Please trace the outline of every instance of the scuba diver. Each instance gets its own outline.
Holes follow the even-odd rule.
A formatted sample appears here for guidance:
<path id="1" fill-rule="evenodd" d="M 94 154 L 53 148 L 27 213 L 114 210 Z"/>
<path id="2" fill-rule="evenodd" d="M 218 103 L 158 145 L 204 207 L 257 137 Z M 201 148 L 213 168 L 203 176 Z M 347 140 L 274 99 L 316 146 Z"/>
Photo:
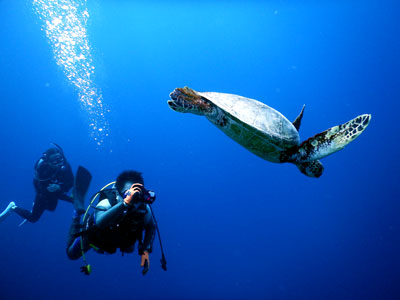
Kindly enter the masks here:
<path id="1" fill-rule="evenodd" d="M 107 185 L 100 191 L 93 196 L 90 204 L 81 222 L 81 215 L 75 208 L 67 242 L 67 255 L 72 261 L 82 257 L 85 263 L 81 270 L 84 274 L 89 275 L 91 271 L 91 266 L 86 263 L 85 254 L 89 249 L 93 248 L 96 252 L 112 254 L 119 248 L 122 253 L 133 253 L 135 242 L 138 242 L 138 250 L 141 260 L 142 274 L 145 275 L 149 268 L 149 255 L 152 251 L 153 242 L 158 228 L 151 206 L 155 199 L 155 193 L 147 190 L 144 186 L 144 181 L 140 172 L 130 170 L 122 172 L 117 178 L 117 180 Z M 162 254 L 162 268 L 166 271 L 166 263 L 160 239 L 160 243 Z M 90 207 L 94 207 L 94 211 L 90 216 L 86 215 Z M 96 207 L 91 206 L 98 195 L 99 200 Z M 108 189 L 104 189 L 111 185 L 113 186 Z"/>
<path id="2" fill-rule="evenodd" d="M 36 163 L 34 167 L 34 177 L 33 182 L 36 194 L 31 211 L 17 206 L 15 202 L 10 202 L 6 209 L 0 215 L 0 222 L 4 220 L 10 213 L 15 212 L 24 219 L 21 225 L 26 221 L 33 223 L 37 222 L 45 210 L 55 211 L 59 200 L 70 202 L 80 211 L 84 211 L 82 199 L 82 188 L 84 191 L 89 184 L 91 179 L 90 173 L 84 167 L 79 167 L 75 180 L 74 193 L 74 197 L 67 194 L 74 184 L 74 177 L 70 165 L 66 159 L 61 147 L 54 143 L 52 147 L 45 151 L 40 159 Z"/>

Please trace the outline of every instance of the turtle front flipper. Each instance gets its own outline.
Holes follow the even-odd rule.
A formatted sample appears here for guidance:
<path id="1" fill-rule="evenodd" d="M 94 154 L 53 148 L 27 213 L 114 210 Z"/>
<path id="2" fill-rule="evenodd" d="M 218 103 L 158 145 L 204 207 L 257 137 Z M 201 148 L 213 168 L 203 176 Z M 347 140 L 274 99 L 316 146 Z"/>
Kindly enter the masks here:
<path id="1" fill-rule="evenodd" d="M 294 149 L 290 149 L 281 157 L 288 162 L 299 163 L 308 162 L 321 159 L 342 149 L 348 144 L 358 137 L 367 127 L 371 119 L 371 114 L 363 114 L 341 125 L 335 126 L 310 138 Z"/>

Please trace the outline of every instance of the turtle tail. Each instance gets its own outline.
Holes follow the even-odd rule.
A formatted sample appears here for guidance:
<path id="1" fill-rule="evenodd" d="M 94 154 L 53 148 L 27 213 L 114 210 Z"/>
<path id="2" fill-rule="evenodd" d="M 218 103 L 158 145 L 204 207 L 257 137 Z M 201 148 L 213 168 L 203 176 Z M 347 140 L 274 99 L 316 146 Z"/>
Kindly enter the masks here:
<path id="1" fill-rule="evenodd" d="M 324 170 L 324 168 L 322 164 L 319 160 L 315 160 L 315 161 L 301 163 L 295 164 L 297 166 L 301 173 L 302 173 L 309 177 L 318 178 L 321 176 Z"/>

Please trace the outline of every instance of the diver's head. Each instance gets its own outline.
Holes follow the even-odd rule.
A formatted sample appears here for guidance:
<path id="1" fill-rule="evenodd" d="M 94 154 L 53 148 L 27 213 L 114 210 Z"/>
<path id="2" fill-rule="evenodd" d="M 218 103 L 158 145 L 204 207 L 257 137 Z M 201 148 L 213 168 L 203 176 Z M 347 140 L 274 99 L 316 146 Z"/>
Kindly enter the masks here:
<path id="1" fill-rule="evenodd" d="M 63 166 L 64 164 L 65 159 L 63 153 L 57 148 L 50 148 L 44 152 L 42 159 L 48 163 L 49 164 L 59 167 Z"/>
<path id="2" fill-rule="evenodd" d="M 141 172 L 134 171 L 132 170 L 128 170 L 130 171 L 125 171 L 118 175 L 115 185 L 116 188 L 119 194 L 120 194 L 122 198 L 124 194 L 127 190 L 129 190 L 133 184 L 138 183 L 142 185 L 144 185 L 144 181 Z"/>
<path id="3" fill-rule="evenodd" d="M 211 111 L 212 109 L 211 103 L 208 100 L 201 96 L 192 89 L 188 87 L 182 88 L 176 88 L 170 95 L 171 100 L 168 100 L 168 104 L 171 109 L 178 112 L 185 113 L 189 112 L 195 114 L 199 115 L 203 115 L 206 113 Z"/>
<path id="4" fill-rule="evenodd" d="M 65 168 L 65 159 L 63 154 L 61 150 L 53 147 L 48 149 L 44 152 L 42 156 L 37 162 L 35 166 L 35 176 L 37 180 L 41 181 L 45 181 L 54 178 L 61 169 Z"/>

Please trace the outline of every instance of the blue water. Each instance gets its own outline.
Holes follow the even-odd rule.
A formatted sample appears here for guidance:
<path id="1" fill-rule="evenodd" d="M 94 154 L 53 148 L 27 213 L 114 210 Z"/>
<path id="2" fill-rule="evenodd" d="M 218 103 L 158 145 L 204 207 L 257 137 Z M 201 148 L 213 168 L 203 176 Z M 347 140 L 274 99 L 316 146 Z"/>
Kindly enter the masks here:
<path id="1" fill-rule="evenodd" d="M 0 67 L 1 209 L 13 200 L 22 207 L 31 208 L 34 195 L 32 166 L 52 141 L 61 145 L 74 170 L 81 164 L 93 172 L 91 195 L 127 168 L 143 171 L 146 185 L 157 192 L 157 200 L 153 207 L 158 218 L 169 268 L 166 273 L 159 267 L 160 249 L 155 241 L 149 273 L 143 277 L 140 272 L 139 255 L 100 255 L 90 251 L 86 257 L 93 266 L 93 273 L 87 277 L 78 272 L 83 261 L 69 261 L 65 253 L 65 244 L 72 213 L 72 205 L 60 202 L 55 213 L 46 212 L 38 223 L 19 226 L 21 217 L 12 215 L 0 225 L 0 299 L 400 299 L 400 248 L 399 159 L 400 37 L 399 5 L 392 1 L 89 1 L 87 30 L 95 72 L 94 83 L 102 92 L 104 102 L 110 110 L 107 116 L 110 134 L 99 147 L 92 137 L 87 114 L 79 102 L 77 91 L 54 60 L 52 49 L 30 1 L 2 0 L 0 4 Z M 363 113 L 372 113 L 372 121 L 366 131 L 345 149 L 323 160 L 325 172 L 320 179 L 306 178 L 293 165 L 264 162 L 228 138 L 203 117 L 171 111 L 166 102 L 172 89 L 186 85 L 196 90 L 233 93 L 257 99 L 277 109 L 291 120 L 297 116 L 303 104 L 307 104 L 300 133 L 302 140 Z"/>

